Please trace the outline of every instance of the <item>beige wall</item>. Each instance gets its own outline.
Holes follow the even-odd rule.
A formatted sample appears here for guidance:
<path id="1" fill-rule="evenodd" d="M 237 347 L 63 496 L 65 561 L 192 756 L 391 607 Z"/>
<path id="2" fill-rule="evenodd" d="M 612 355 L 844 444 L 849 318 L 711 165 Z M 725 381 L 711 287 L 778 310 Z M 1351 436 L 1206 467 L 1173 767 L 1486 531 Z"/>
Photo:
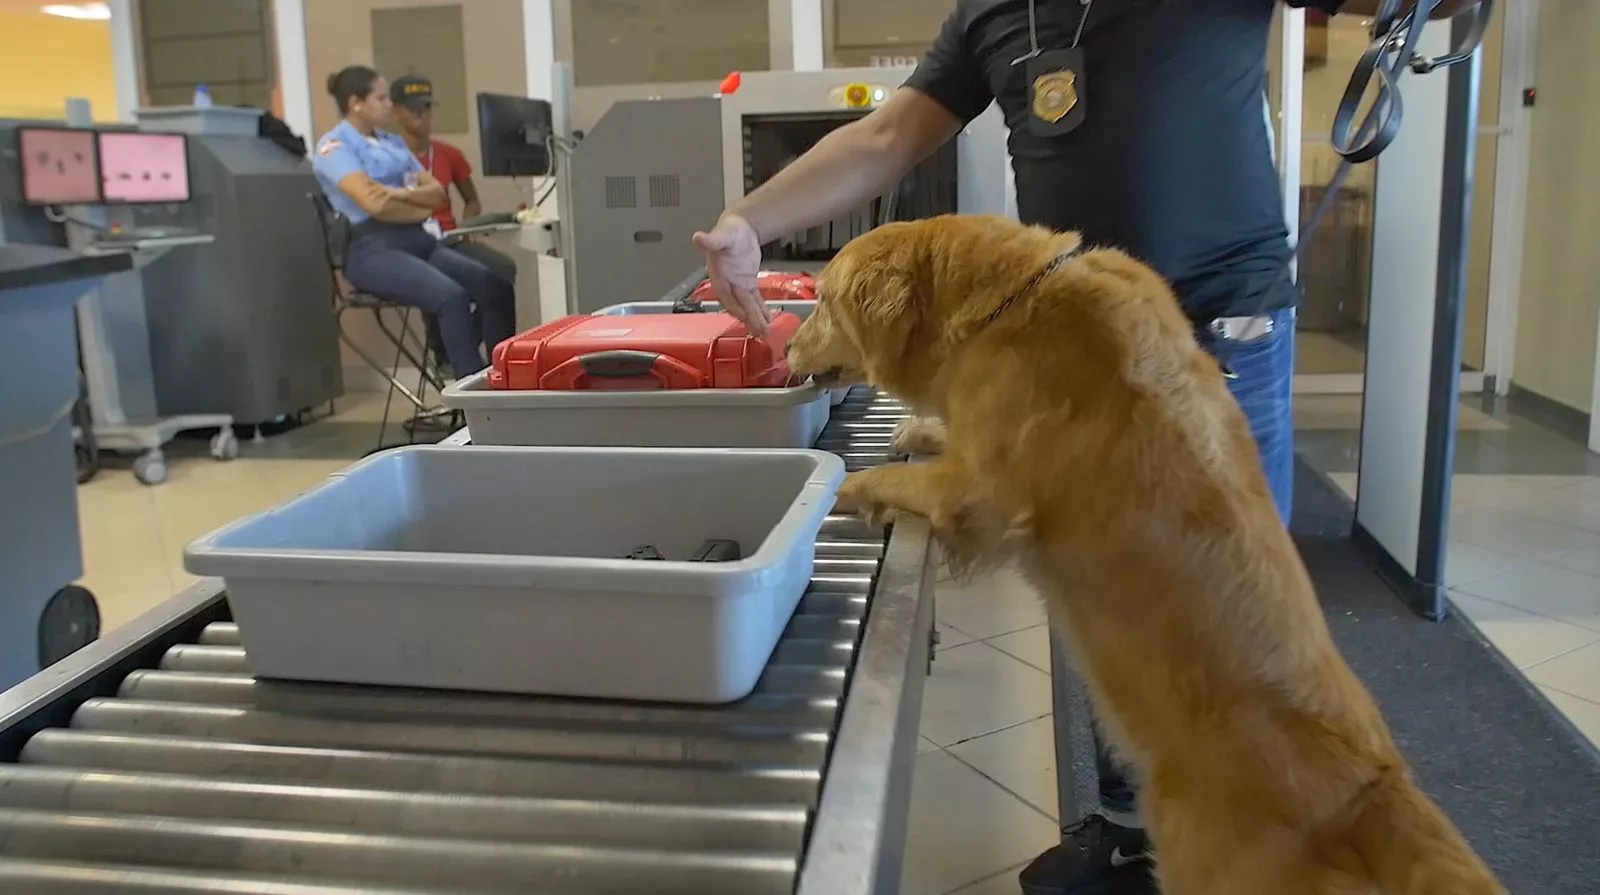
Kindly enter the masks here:
<path id="1" fill-rule="evenodd" d="M 950 0 L 823 0 L 824 58 L 828 67 L 850 67 L 871 65 L 875 57 L 895 58 L 917 58 L 927 51 L 938 32 L 940 25 L 955 6 Z"/>
<path id="2" fill-rule="evenodd" d="M 1537 49 L 1539 98 L 1532 124 L 1524 254 L 1513 381 L 1524 388 L 1587 412 L 1593 399 L 1597 327 L 1600 323 L 1600 191 L 1600 116 L 1595 115 L 1595 98 L 1600 95 L 1600 4 L 1583 0 L 1565 0 L 1541 6 Z"/>
<path id="3" fill-rule="evenodd" d="M 767 70 L 771 64 L 770 22 L 772 5 L 763 0 L 568 0 L 561 16 L 568 24 L 575 82 L 579 87 L 701 81 L 717 82 L 730 71 Z"/>
<path id="4" fill-rule="evenodd" d="M 376 9 L 449 5 L 448 0 L 306 0 L 305 7 L 309 74 L 312 90 L 316 138 L 336 124 L 339 115 L 323 87 L 328 75 L 349 64 L 372 64 L 371 12 Z M 527 86 L 520 0 L 463 0 L 463 39 L 466 47 L 467 102 L 472 103 L 478 91 L 525 95 Z M 487 210 L 508 210 L 529 199 L 508 179 L 477 176 L 475 180 Z M 365 315 L 349 314 L 347 328 L 360 343 L 380 359 L 392 357 L 394 353 Z M 459 147 L 477 169 L 481 163 L 475 107 L 468 116 L 469 129 L 463 133 L 437 133 L 438 137 Z M 518 257 L 520 283 L 537 282 L 537 272 L 531 258 Z M 346 348 L 345 366 L 352 369 L 362 363 Z"/>

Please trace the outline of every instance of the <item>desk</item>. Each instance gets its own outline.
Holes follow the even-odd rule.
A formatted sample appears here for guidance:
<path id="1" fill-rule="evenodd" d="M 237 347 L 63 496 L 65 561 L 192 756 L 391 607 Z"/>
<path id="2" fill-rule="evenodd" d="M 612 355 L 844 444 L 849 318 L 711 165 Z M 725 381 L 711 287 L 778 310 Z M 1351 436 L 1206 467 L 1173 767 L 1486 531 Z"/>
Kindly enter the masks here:
<path id="1" fill-rule="evenodd" d="M 99 616 L 91 594 L 68 586 L 82 573 L 71 413 L 79 397 L 78 345 L 74 325 L 74 304 L 104 276 L 131 269 L 131 260 L 125 256 L 92 257 L 51 246 L 0 245 L 0 382 L 0 492 L 5 494 L 5 511 L 0 516 L 0 690 L 19 681 L 99 635 Z"/>

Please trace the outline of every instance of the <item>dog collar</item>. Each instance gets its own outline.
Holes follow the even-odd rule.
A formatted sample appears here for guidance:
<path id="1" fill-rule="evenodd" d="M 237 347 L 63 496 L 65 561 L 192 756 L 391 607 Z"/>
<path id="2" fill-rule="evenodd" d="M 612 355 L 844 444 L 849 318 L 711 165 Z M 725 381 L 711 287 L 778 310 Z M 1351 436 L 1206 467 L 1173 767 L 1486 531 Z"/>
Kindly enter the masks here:
<path id="1" fill-rule="evenodd" d="M 1050 262 L 1035 275 L 1024 287 L 1001 302 L 986 318 L 984 322 L 985 327 L 991 324 L 1015 303 L 1030 293 L 1068 261 L 1082 254 L 1084 248 L 1081 241 L 1078 245 L 1053 257 Z"/>

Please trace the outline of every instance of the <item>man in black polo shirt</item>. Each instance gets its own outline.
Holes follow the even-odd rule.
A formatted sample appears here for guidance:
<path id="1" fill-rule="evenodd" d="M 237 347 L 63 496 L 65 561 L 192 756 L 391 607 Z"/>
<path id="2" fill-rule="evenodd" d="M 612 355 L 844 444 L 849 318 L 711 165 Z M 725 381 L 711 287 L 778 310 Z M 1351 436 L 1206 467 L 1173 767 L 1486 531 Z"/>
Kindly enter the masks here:
<path id="1" fill-rule="evenodd" d="M 707 257 L 709 276 L 728 309 L 760 331 L 769 313 L 754 287 L 762 243 L 825 222 L 889 188 L 995 100 L 1005 116 L 1021 221 L 1082 232 L 1088 243 L 1120 247 L 1153 266 L 1171 282 L 1198 332 L 1236 375 L 1229 384 L 1252 426 L 1279 511 L 1289 518 L 1293 473 L 1291 406 L 1295 288 L 1284 271 L 1290 255 L 1265 101 L 1267 46 L 1274 0 L 1000 0 L 961 0 L 907 84 L 872 114 L 834 131 L 766 184 L 727 209 L 715 228 L 694 238 Z M 1116 874 L 1119 892 L 1153 891 L 1134 785 L 1102 746 L 1098 751 L 1102 810 L 1065 828 L 1062 844 L 1039 857 L 1020 876 L 1027 895 L 1092 891 Z M 1288 5 L 1371 15 L 1379 0 L 1284 0 Z M 1436 18 L 1474 7 L 1476 0 L 1442 0 Z"/>

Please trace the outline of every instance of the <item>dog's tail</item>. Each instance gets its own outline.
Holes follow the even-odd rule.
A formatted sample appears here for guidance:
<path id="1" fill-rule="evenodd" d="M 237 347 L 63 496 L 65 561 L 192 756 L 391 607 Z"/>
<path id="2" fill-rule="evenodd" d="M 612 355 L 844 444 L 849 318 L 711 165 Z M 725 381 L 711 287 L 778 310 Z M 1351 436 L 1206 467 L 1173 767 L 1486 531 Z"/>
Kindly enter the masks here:
<path id="1" fill-rule="evenodd" d="M 1368 791 L 1364 804 L 1349 831 L 1354 847 L 1366 861 L 1374 884 L 1381 895 L 1508 895 L 1503 887 L 1443 812 L 1403 773 L 1395 773 Z"/>

